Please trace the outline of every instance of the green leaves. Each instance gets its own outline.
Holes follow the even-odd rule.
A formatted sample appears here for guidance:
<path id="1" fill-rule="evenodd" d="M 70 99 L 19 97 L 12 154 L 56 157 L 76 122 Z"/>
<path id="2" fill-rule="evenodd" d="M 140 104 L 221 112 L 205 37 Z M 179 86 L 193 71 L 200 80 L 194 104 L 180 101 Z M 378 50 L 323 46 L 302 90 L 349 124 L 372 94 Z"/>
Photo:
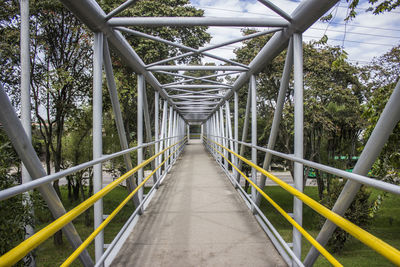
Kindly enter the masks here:
<path id="1" fill-rule="evenodd" d="M 369 0 L 367 1 L 370 3 L 370 7 L 365 11 L 371 11 L 376 15 L 386 12 L 389 12 L 394 9 L 400 6 L 400 0 L 386 0 L 382 1 L 374 0 Z M 347 21 L 353 19 L 358 14 L 355 10 L 359 4 L 359 0 L 352 0 L 349 5 L 349 9 L 350 11 L 348 15 L 345 19 Z M 351 0 L 347 0 L 348 3 Z"/>

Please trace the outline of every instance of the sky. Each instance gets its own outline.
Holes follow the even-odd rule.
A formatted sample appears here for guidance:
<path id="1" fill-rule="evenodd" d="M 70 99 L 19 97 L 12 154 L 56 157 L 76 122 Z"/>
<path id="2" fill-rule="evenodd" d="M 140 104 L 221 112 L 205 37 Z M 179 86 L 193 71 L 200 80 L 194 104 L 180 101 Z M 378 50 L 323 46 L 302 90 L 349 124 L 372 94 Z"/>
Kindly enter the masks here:
<path id="1" fill-rule="evenodd" d="M 328 44 L 338 46 L 343 46 L 348 55 L 348 60 L 354 64 L 365 65 L 375 57 L 381 56 L 388 51 L 394 46 L 400 44 L 400 7 L 388 13 L 374 15 L 370 12 L 365 12 L 369 5 L 367 1 L 361 0 L 359 5 L 356 10 L 358 14 L 355 19 L 347 23 L 344 20 L 348 11 L 348 3 L 342 0 L 329 11 L 326 15 L 331 13 L 334 19 L 329 23 L 319 21 L 315 23 L 303 35 L 303 41 L 308 42 L 315 40 L 319 40 L 325 33 L 328 37 Z M 277 15 L 262 4 L 255 0 L 191 0 L 192 5 L 205 11 L 204 17 L 235 17 L 239 19 L 241 17 L 277 17 Z M 210 27 L 208 31 L 212 36 L 211 44 L 217 44 L 221 42 L 241 36 L 240 28 L 224 27 Z M 288 13 L 291 14 L 298 5 L 300 1 L 281 0 L 272 0 L 273 3 Z M 226 47 L 209 51 L 214 54 L 230 58 L 234 58 L 233 50 L 242 44 L 238 43 Z M 203 62 L 219 62 L 212 59 L 205 58 Z"/>

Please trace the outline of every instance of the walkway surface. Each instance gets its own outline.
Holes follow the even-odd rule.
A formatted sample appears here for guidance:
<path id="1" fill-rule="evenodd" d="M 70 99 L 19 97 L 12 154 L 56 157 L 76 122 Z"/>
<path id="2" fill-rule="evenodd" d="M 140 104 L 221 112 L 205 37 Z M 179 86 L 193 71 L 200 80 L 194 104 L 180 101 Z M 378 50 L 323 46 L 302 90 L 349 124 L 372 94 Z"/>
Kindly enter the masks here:
<path id="1" fill-rule="evenodd" d="M 287 266 L 254 218 L 244 202 L 237 193 L 223 172 L 199 141 L 190 141 L 177 163 L 166 178 L 156 195 L 142 216 L 111 265 L 112 266 Z"/>

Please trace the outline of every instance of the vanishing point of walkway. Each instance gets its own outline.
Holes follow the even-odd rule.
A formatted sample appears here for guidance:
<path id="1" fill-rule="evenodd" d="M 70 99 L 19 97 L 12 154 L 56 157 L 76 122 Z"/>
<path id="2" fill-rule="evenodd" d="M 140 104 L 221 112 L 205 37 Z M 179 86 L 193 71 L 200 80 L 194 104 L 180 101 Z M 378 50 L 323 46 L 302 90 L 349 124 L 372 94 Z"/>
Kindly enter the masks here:
<path id="1" fill-rule="evenodd" d="M 111 266 L 287 266 L 254 218 L 221 169 L 199 141 L 191 141 L 164 182 L 113 262 Z"/>

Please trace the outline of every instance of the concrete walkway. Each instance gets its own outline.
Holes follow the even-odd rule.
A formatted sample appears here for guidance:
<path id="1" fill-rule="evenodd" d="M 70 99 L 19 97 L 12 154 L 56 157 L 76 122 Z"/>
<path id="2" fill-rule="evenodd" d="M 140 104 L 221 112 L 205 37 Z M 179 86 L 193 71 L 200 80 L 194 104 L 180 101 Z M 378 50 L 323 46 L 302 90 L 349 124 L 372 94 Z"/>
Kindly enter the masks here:
<path id="1" fill-rule="evenodd" d="M 187 145 L 183 154 L 165 180 L 154 198 L 111 265 L 112 266 L 286 266 L 286 265 L 245 204 L 221 170 L 199 141 L 193 141 Z"/>

